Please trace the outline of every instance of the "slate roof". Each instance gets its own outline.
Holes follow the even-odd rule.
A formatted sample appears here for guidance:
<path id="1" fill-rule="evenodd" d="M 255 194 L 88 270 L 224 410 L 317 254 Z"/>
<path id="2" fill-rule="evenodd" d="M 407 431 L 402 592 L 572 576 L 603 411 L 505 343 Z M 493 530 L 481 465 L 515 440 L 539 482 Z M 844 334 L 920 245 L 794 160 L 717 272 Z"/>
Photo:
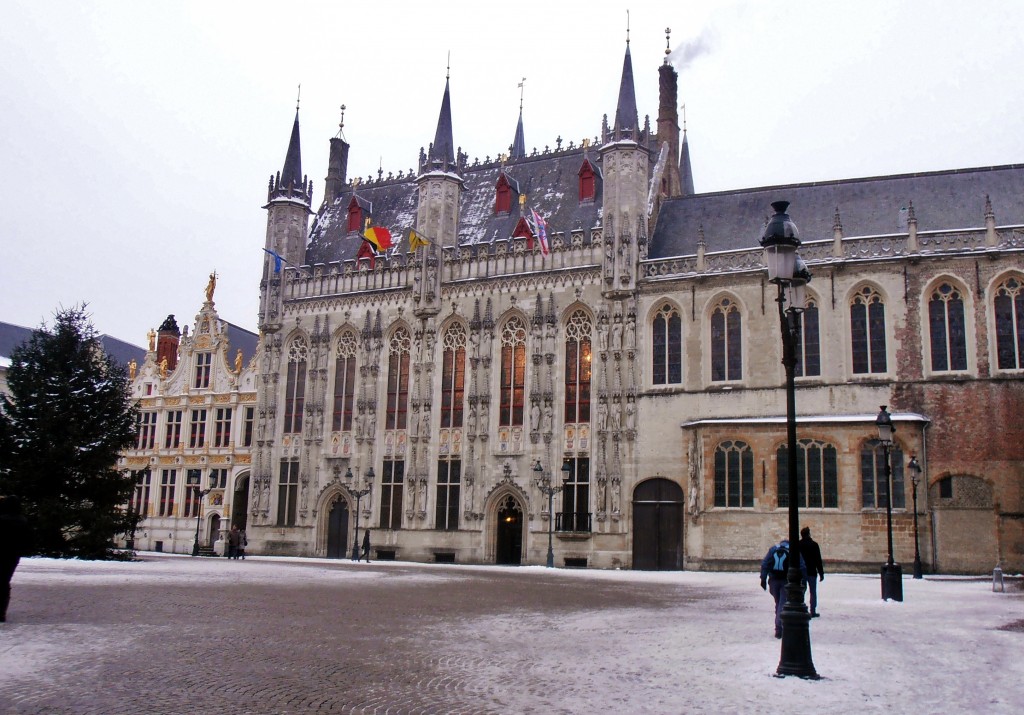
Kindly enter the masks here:
<path id="1" fill-rule="evenodd" d="M 525 210 L 536 209 L 547 221 L 550 233 L 592 228 L 601 222 L 602 185 L 596 152 L 588 151 L 587 156 L 597 173 L 595 201 L 579 203 L 579 172 L 584 160 L 584 149 L 577 147 L 525 157 L 502 165 L 496 162 L 467 167 L 461 177 L 464 182 L 458 236 L 459 244 L 478 244 L 511 237 L 520 216 L 517 197 L 509 214 L 495 215 L 495 188 L 500 174 L 503 169 L 513 185 L 527 195 Z M 310 265 L 355 258 L 362 241 L 358 233 L 347 233 L 347 210 L 354 191 L 349 187 L 334 201 L 321 207 L 312 225 L 305 263 Z M 401 251 L 409 250 L 406 235 L 415 222 L 417 199 L 415 176 L 356 187 L 359 198 L 371 202 L 373 224 L 388 227 Z"/>
<path id="2" fill-rule="evenodd" d="M 696 254 L 699 228 L 703 226 L 707 252 L 755 247 L 774 200 L 790 201 L 788 212 L 798 227 L 803 241 L 832 239 L 834 215 L 838 207 L 844 236 L 866 236 L 907 232 L 906 210 L 912 201 L 919 231 L 959 229 L 984 226 L 985 196 L 990 196 L 997 225 L 1024 224 L 1024 164 L 786 185 L 701 194 L 664 200 L 651 241 L 648 258 L 661 258 Z"/>
<path id="3" fill-rule="evenodd" d="M 104 351 L 119 363 L 125 365 L 133 358 L 140 363 L 144 360 L 146 353 L 145 349 L 131 344 L 108 335 L 102 334 L 100 340 Z M 9 358 L 15 348 L 30 339 L 34 329 L 24 327 L 0 321 L 0 357 Z"/>
<path id="4" fill-rule="evenodd" d="M 233 359 L 235 350 L 241 348 L 243 355 L 243 364 L 247 364 L 255 354 L 258 349 L 259 335 L 227 321 L 222 321 L 226 331 L 230 346 L 229 351 L 229 358 Z"/>

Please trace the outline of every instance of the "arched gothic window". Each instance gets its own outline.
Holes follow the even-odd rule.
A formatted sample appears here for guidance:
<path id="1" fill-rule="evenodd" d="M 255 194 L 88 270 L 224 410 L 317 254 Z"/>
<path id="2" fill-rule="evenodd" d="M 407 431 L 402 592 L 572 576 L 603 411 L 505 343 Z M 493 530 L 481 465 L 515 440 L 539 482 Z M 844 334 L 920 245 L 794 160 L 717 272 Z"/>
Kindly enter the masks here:
<path id="1" fill-rule="evenodd" d="M 284 411 L 284 433 L 296 433 L 301 432 L 304 407 L 304 396 L 308 347 L 305 341 L 300 338 L 296 338 L 290 343 L 288 351 L 288 362 Z"/>
<path id="2" fill-rule="evenodd" d="M 885 308 L 881 295 L 871 287 L 865 286 L 856 293 L 851 303 L 851 335 L 853 370 L 854 374 L 883 373 L 887 371 Z"/>
<path id="3" fill-rule="evenodd" d="M 441 399 L 441 428 L 463 427 L 463 421 L 467 334 L 464 326 L 456 322 L 446 330 L 443 337 L 443 353 Z"/>
<path id="4" fill-rule="evenodd" d="M 960 289 L 947 282 L 943 282 L 933 290 L 929 300 L 929 327 L 931 358 L 931 370 L 936 371 L 958 371 L 967 369 L 967 352 L 964 303 Z"/>
<path id="5" fill-rule="evenodd" d="M 566 357 L 565 374 L 565 391 L 564 418 L 566 423 L 581 423 L 590 421 L 591 378 L 592 343 L 591 338 L 593 326 L 591 320 L 583 310 L 577 310 L 570 317 L 566 327 L 565 353 Z"/>
<path id="6" fill-rule="evenodd" d="M 501 334 L 501 363 L 499 425 L 504 426 L 522 426 L 524 417 L 526 354 L 526 340 L 527 332 L 525 324 L 520 317 L 512 317 L 504 324 Z"/>
<path id="7" fill-rule="evenodd" d="M 716 306 L 711 315 L 711 365 L 712 381 L 729 381 L 742 379 L 741 325 L 741 313 L 735 302 L 728 298 L 724 298 Z"/>
<path id="8" fill-rule="evenodd" d="M 996 333 L 997 355 L 998 369 L 1024 369 L 1024 285 L 1019 279 L 1012 277 L 1003 281 L 995 290 L 993 304 Z"/>
<path id="9" fill-rule="evenodd" d="M 666 303 L 657 311 L 652 324 L 652 354 L 653 358 L 652 381 L 654 385 L 682 384 L 682 361 L 681 318 L 679 312 L 672 306 Z"/>
<path id="10" fill-rule="evenodd" d="M 726 441 L 719 444 L 715 451 L 714 466 L 714 506 L 719 507 L 753 507 L 754 476 L 753 454 L 749 445 L 741 441 Z"/>
<path id="11" fill-rule="evenodd" d="M 345 331 L 340 337 L 336 346 L 332 427 L 333 431 L 350 431 L 352 427 L 356 376 L 356 354 L 357 342 L 356 335 L 351 331 Z"/>
<path id="12" fill-rule="evenodd" d="M 886 497 L 889 490 L 885 475 L 885 452 L 877 438 L 866 442 L 861 451 L 862 506 L 866 509 L 882 509 L 886 507 Z M 893 489 L 891 507 L 896 508 L 905 508 L 905 498 L 903 480 L 903 451 L 894 443 L 889 450 L 889 457 Z"/>
<path id="13" fill-rule="evenodd" d="M 838 467 L 837 450 L 833 445 L 812 439 L 804 439 L 797 442 L 797 473 L 798 505 L 802 508 L 838 508 Z M 781 444 L 777 451 L 777 461 L 778 507 L 789 507 L 789 483 L 788 448 L 787 444 Z"/>
<path id="14" fill-rule="evenodd" d="M 408 400 L 411 342 L 409 331 L 403 327 L 395 330 L 389 342 L 389 363 L 387 389 L 386 429 L 405 429 L 407 425 Z"/>
<path id="15" fill-rule="evenodd" d="M 819 320 L 819 312 L 816 303 L 813 299 L 808 299 L 804 312 L 797 314 L 798 330 L 797 360 L 795 371 L 795 376 L 820 376 L 821 370 Z"/>

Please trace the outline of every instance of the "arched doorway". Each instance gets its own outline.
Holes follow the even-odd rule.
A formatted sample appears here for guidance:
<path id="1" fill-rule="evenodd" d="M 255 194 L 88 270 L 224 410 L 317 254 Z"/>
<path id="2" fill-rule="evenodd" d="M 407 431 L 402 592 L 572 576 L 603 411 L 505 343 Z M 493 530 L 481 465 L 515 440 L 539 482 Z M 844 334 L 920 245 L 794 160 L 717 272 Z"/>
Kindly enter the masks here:
<path id="1" fill-rule="evenodd" d="M 633 492 L 633 568 L 639 570 L 683 570 L 683 534 L 684 496 L 682 488 L 671 480 L 656 478 L 640 483 Z"/>
<path id="2" fill-rule="evenodd" d="M 496 510 L 496 563 L 506 565 L 520 565 L 522 561 L 523 529 L 523 512 L 521 504 L 513 495 L 509 494 L 498 503 Z"/>
<path id="3" fill-rule="evenodd" d="M 231 525 L 237 525 L 243 532 L 246 528 L 247 516 L 247 509 L 250 479 L 248 475 L 237 482 L 233 496 L 231 514 Z"/>
<path id="4" fill-rule="evenodd" d="M 209 518 L 209 528 L 207 536 L 207 544 L 212 550 L 219 536 L 221 519 L 219 515 L 215 514 Z"/>
<path id="5" fill-rule="evenodd" d="M 348 541 L 349 515 L 349 508 L 346 500 L 340 496 L 332 504 L 328 517 L 327 544 L 326 554 L 327 558 L 344 558 Z"/>

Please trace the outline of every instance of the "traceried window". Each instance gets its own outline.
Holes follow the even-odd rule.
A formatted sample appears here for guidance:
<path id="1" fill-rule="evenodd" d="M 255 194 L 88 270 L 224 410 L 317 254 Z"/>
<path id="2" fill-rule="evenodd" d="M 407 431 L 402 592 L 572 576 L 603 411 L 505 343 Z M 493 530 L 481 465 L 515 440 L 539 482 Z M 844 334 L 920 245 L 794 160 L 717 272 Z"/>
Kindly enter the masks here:
<path id="1" fill-rule="evenodd" d="M 406 429 L 407 425 L 409 379 L 411 346 L 411 340 L 409 331 L 403 327 L 394 331 L 389 342 L 389 363 L 387 389 L 386 429 Z"/>
<path id="2" fill-rule="evenodd" d="M 294 339 L 290 345 L 288 351 L 288 362 L 284 411 L 284 433 L 296 433 L 301 432 L 304 407 L 304 397 L 308 352 L 307 344 L 301 339 Z"/>
<path id="3" fill-rule="evenodd" d="M 997 359 L 998 369 L 1024 369 L 1024 285 L 1018 278 L 1010 277 L 1002 282 L 995 290 L 993 304 L 996 333 Z"/>
<path id="4" fill-rule="evenodd" d="M 151 449 L 154 447 L 157 418 L 157 412 L 143 412 L 139 414 L 138 422 L 137 445 L 137 449 Z"/>
<path id="5" fill-rule="evenodd" d="M 295 526 L 297 519 L 297 502 L 299 478 L 299 460 L 281 459 L 280 466 L 277 512 L 277 526 Z"/>
<path id="6" fill-rule="evenodd" d="M 657 312 L 652 323 L 652 349 L 653 361 L 652 380 L 654 385 L 682 384 L 682 351 L 681 318 L 679 312 L 669 304 L 664 304 Z"/>
<path id="7" fill-rule="evenodd" d="M 556 515 L 556 530 L 572 532 L 591 532 L 591 514 L 589 510 L 590 480 L 589 458 L 581 457 L 564 459 L 563 465 L 569 466 L 567 479 L 563 482 L 562 497 L 562 512 Z M 565 472 L 560 469 L 560 473 L 564 478 Z"/>
<path id="8" fill-rule="evenodd" d="M 794 375 L 803 377 L 820 376 L 821 370 L 819 321 L 819 311 L 814 299 L 807 299 L 804 312 L 795 315 L 798 327 L 798 342 L 796 346 L 797 359 Z"/>
<path id="9" fill-rule="evenodd" d="M 244 407 L 243 432 L 243 442 L 242 446 L 248 447 L 252 445 L 253 441 L 253 437 L 255 417 L 255 407 Z"/>
<path id="10" fill-rule="evenodd" d="M 447 460 L 441 459 L 438 464 L 437 491 L 435 509 L 435 528 L 441 530 L 457 530 L 459 525 L 459 518 L 461 475 L 461 461 L 457 459 Z"/>
<path id="11" fill-rule="evenodd" d="M 592 321 L 584 311 L 578 309 L 570 317 L 566 327 L 565 353 L 566 357 L 565 372 L 565 389 L 564 418 L 566 423 L 585 423 L 590 421 L 592 358 Z"/>
<path id="12" fill-rule="evenodd" d="M 332 427 L 333 431 L 348 431 L 352 430 L 355 386 L 356 382 L 356 352 L 357 344 L 356 335 L 351 331 L 345 331 L 340 337 L 337 344 L 336 351 Z"/>
<path id="13" fill-rule="evenodd" d="M 711 313 L 711 381 L 729 381 L 742 379 L 741 324 L 741 316 L 739 308 L 733 300 L 724 297 Z"/>
<path id="14" fill-rule="evenodd" d="M 512 317 L 504 324 L 501 334 L 501 364 L 499 425 L 504 426 L 522 426 L 524 418 L 526 355 L 526 339 L 527 333 L 525 323 L 518 317 Z"/>
<path id="15" fill-rule="evenodd" d="M 175 496 L 177 470 L 173 469 L 163 469 L 161 473 L 160 496 L 158 516 L 162 517 L 167 516 L 173 516 Z"/>
<path id="16" fill-rule="evenodd" d="M 853 374 L 883 373 L 887 371 L 885 307 L 880 294 L 871 287 L 866 286 L 858 290 L 851 303 L 851 333 Z"/>
<path id="17" fill-rule="evenodd" d="M 714 506 L 719 507 L 754 507 L 753 464 L 753 452 L 749 445 L 741 441 L 726 441 L 719 444 L 715 451 L 714 464 Z"/>
<path id="18" fill-rule="evenodd" d="M 440 416 L 442 428 L 463 427 L 467 333 L 463 324 L 455 323 L 446 330 L 443 337 L 443 351 L 441 397 L 441 412 Z"/>
<path id="19" fill-rule="evenodd" d="M 167 413 L 167 418 L 165 434 L 165 448 L 170 449 L 175 449 L 180 446 L 183 412 L 182 410 L 172 410 Z"/>
<path id="20" fill-rule="evenodd" d="M 403 493 L 404 487 L 404 460 L 384 460 L 381 482 L 380 528 L 394 530 L 400 529 L 402 524 Z"/>
<path id="21" fill-rule="evenodd" d="M 797 442 L 797 473 L 798 505 L 802 508 L 838 508 L 838 467 L 837 450 L 833 445 L 812 439 L 802 439 Z M 778 507 L 789 507 L 789 493 L 788 448 L 787 444 L 781 444 L 777 450 L 778 486 Z"/>
<path id="22" fill-rule="evenodd" d="M 967 353 L 964 303 L 960 289 L 945 281 L 932 290 L 928 305 L 931 358 L 931 370 L 936 371 L 961 371 L 967 369 Z"/>
<path id="23" fill-rule="evenodd" d="M 207 414 L 207 409 L 193 409 L 191 412 L 190 423 L 189 448 L 201 448 L 205 446 L 205 438 Z"/>
<path id="24" fill-rule="evenodd" d="M 877 438 L 869 441 L 862 447 L 861 457 L 862 505 L 863 509 L 885 509 L 887 500 L 888 486 L 885 474 L 885 452 Z M 903 451 L 894 443 L 889 449 L 889 456 L 893 489 L 892 494 L 892 508 L 905 508 L 905 498 L 903 480 Z"/>
<path id="25" fill-rule="evenodd" d="M 133 471 L 132 475 L 134 482 L 134 489 L 129 505 L 130 511 L 144 518 L 148 516 L 148 509 L 150 497 L 151 483 L 152 475 L 149 469 Z"/>
<path id="26" fill-rule="evenodd" d="M 202 352 L 195 354 L 195 368 L 193 386 L 195 388 L 208 388 L 210 385 L 210 377 L 212 362 L 212 353 Z"/>

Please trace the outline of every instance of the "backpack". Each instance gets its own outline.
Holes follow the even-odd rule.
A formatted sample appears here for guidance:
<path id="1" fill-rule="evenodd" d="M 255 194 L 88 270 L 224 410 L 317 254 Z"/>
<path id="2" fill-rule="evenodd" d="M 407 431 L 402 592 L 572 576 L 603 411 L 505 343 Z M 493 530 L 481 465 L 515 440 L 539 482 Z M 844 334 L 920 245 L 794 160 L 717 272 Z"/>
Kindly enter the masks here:
<path id="1" fill-rule="evenodd" d="M 771 569 L 774 576 L 785 576 L 788 567 L 789 551 L 787 548 L 779 546 L 772 554 L 773 561 Z"/>

